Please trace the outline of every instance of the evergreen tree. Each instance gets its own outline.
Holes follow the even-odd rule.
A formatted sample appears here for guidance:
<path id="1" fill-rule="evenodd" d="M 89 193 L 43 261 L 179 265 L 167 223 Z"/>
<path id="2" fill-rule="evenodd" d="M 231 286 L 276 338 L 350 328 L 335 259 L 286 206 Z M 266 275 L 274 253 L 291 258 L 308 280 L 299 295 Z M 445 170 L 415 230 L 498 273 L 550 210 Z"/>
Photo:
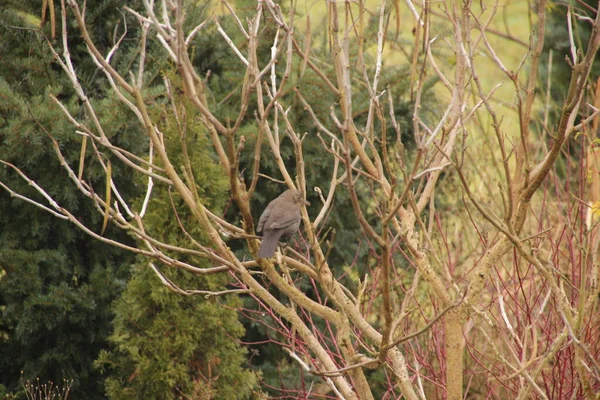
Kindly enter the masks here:
<path id="1" fill-rule="evenodd" d="M 553 3 L 547 18 L 545 33 L 544 49 L 540 62 L 540 86 L 545 96 L 550 81 L 550 92 L 548 108 L 541 109 L 537 128 L 539 132 L 551 133 L 545 136 L 548 141 L 552 141 L 553 134 L 561 116 L 557 112 L 562 106 L 569 88 L 573 62 L 570 36 L 576 49 L 586 48 L 591 32 L 591 24 L 587 18 L 594 18 L 595 14 L 591 10 L 597 6 L 597 2 L 586 0 L 580 2 L 570 1 L 566 3 Z M 581 147 L 591 145 L 597 147 L 598 136 L 599 132 L 591 132 L 593 124 L 587 124 L 582 132 L 587 136 L 571 135 L 569 139 L 569 152 L 561 154 L 556 165 L 557 173 L 565 180 L 575 182 L 576 175 L 569 173 L 568 159 L 578 160 L 582 154 Z M 589 90 L 590 96 L 582 100 L 596 105 L 595 93 L 599 93 L 597 88 L 600 75 L 600 60 L 597 56 L 588 79 L 588 84 L 596 90 Z M 577 123 L 589 115 L 591 111 L 589 107 L 581 106 L 577 118 Z M 568 15 L 569 7 L 571 11 L 571 17 L 572 35 L 569 34 Z M 581 58 L 581 53 L 576 51 L 578 63 Z M 548 126 L 542 126 L 541 121 L 546 121 Z"/>
<path id="2" fill-rule="evenodd" d="M 246 359 L 246 351 L 237 342 L 245 330 L 237 318 L 236 308 L 240 306 L 240 301 L 235 297 L 209 299 L 203 295 L 185 296 L 167 289 L 148 265 L 148 260 L 140 259 L 134 268 L 126 290 L 116 304 L 114 330 L 111 339 L 113 350 L 101 353 L 97 366 L 110 374 L 107 384 L 108 396 L 114 399 L 174 399 L 182 397 L 196 399 L 213 398 L 218 399 L 249 398 L 256 380 L 253 372 L 242 367 Z M 204 205 L 223 206 L 227 199 L 227 181 L 220 166 L 210 157 L 207 148 L 210 144 L 196 119 L 193 107 L 188 106 L 185 118 L 180 114 L 180 120 L 184 119 L 186 136 L 184 140 L 170 106 L 157 104 L 155 117 L 164 122 L 163 131 L 174 165 L 184 165 L 182 140 L 186 146 L 199 195 Z M 170 245 L 193 246 L 181 230 L 180 220 L 186 230 L 195 240 L 202 241 L 205 234 L 194 225 L 194 220 L 180 198 L 173 194 L 163 185 L 157 185 L 152 194 L 153 201 L 144 218 L 146 230 Z M 195 276 L 184 270 L 163 269 L 162 274 L 178 287 L 187 289 L 206 288 L 217 291 L 225 289 L 229 275 Z M 210 267 L 206 260 L 190 257 L 183 260 L 197 267 Z M 176 207 L 180 221 L 174 220 L 163 210 L 172 208 L 171 200 Z"/>
<path id="3" fill-rule="evenodd" d="M 89 356 L 77 367 L 94 377 L 95 388 L 77 383 L 88 399 L 100 392 L 98 372 L 108 375 L 106 387 L 111 398 L 172 398 L 185 395 L 193 397 L 208 393 L 221 399 L 250 395 L 256 377 L 240 367 L 245 355 L 234 342 L 244 333 L 231 310 L 241 305 L 228 299 L 206 300 L 202 297 L 186 297 L 166 291 L 144 260 L 138 260 L 126 290 L 116 304 L 111 349 L 102 352 L 97 361 L 97 370 L 90 370 Z M 71 186 L 65 185 L 61 168 L 38 170 L 42 159 L 54 159 L 44 133 L 30 117 L 29 109 L 36 109 L 41 126 L 50 126 L 74 165 L 78 163 L 79 142 L 57 108 L 48 104 L 48 94 L 53 93 L 71 106 L 75 115 L 83 111 L 61 72 L 52 61 L 43 39 L 28 32 L 15 30 L 8 27 L 25 25 L 21 14 L 13 13 L 14 22 L 3 27 L 12 35 L 20 35 L 23 56 L 35 69 L 22 68 L 25 62 L 16 57 L 4 61 L 6 98 L 11 99 L 8 109 L 18 116 L 4 119 L 12 134 L 5 137 L 21 166 L 32 157 L 27 173 L 48 185 L 59 200 L 79 205 L 82 214 L 97 226 L 101 223 L 96 211 L 80 199 Z M 201 75 L 211 72 L 208 81 L 214 108 L 218 110 L 220 119 L 237 116 L 243 71 L 230 67 L 238 61 L 216 32 L 207 27 L 197 39 L 192 56 Z M 136 153 L 144 151 L 144 143 L 127 143 L 141 137 L 132 117 L 114 110 L 122 108 L 100 88 L 108 86 L 80 43 L 76 28 L 70 30 L 71 52 L 85 87 L 91 88 L 104 123 L 111 127 L 111 140 Z M 6 276 L 0 283 L 17 291 L 10 298 L 8 288 L 3 303 L 8 304 L 4 329 L 11 340 L 15 339 L 16 325 L 27 323 L 18 319 L 29 310 L 16 309 L 10 314 L 10 307 L 47 292 L 46 280 L 63 287 L 82 282 L 81 273 L 71 280 L 75 250 L 61 247 L 60 259 L 65 261 L 65 274 L 45 278 L 40 266 L 28 273 L 40 283 L 26 292 L 8 278 L 25 268 L 5 268 Z M 348 199 L 341 190 L 324 229 L 335 229 L 331 261 L 341 275 L 351 259 L 362 268 L 369 265 L 369 248 L 338 244 L 357 243 L 360 231 L 357 221 L 348 212 Z M 226 206 L 219 170 L 202 150 L 207 144 L 202 131 L 188 118 L 188 131 L 196 136 L 189 141 L 200 198 L 223 206 L 228 220 L 237 221 L 235 207 Z M 302 110 L 302 104 L 290 95 L 280 99 L 294 109 L 296 131 L 310 133 L 304 142 L 304 156 L 310 178 L 309 197 L 314 184 L 326 191 L 332 168 L 332 160 L 321 156 L 322 148 L 312 121 Z M 15 225 L 8 231 L 19 235 L 15 243 L 38 236 L 64 244 L 59 235 L 81 235 L 36 209 L 31 209 L 19 219 L 12 210 L 4 214 Z M 296 387 L 302 384 L 296 364 L 290 363 L 286 354 L 269 346 L 260 346 L 254 365 L 263 371 L 266 383 Z M 95 290 L 113 288 L 103 298 L 102 330 L 97 332 L 100 344 L 90 352 L 91 358 L 106 346 L 107 322 L 111 315 L 110 302 L 123 286 L 132 258 L 116 251 L 112 275 L 104 278 L 109 284 L 89 283 Z M 93 33 L 95 42 L 110 47 L 110 37 L 121 16 L 114 1 L 87 6 L 86 17 L 90 27 L 98 27 Z M 329 121 L 329 107 L 338 99 L 313 85 L 320 80 L 307 68 L 305 75 L 290 76 L 289 89 L 298 86 L 322 121 Z M 184 241 L 176 222 L 165 220 L 159 209 L 149 210 L 148 222 L 169 244 Z M 159 106 L 164 99 L 164 89 L 156 85 L 147 95 L 155 100 L 156 117 L 171 122 L 164 128 L 173 146 L 170 155 L 180 154 L 179 141 L 172 116 Z M 176 271 L 165 270 L 163 274 L 183 287 L 223 287 L 227 282 L 221 278 L 194 278 Z M 283 187 L 261 179 L 253 200 L 257 218 L 263 205 L 282 191 Z M 408 98 L 396 101 L 398 119 L 403 127 L 403 138 L 409 147 L 411 138 Z M 397 95 L 406 89 L 405 72 L 398 68 L 382 78 L 381 87 L 389 85 Z M 257 136 L 254 112 L 251 108 L 239 133 L 247 138 L 246 149 L 253 149 Z M 113 61 L 119 68 L 130 68 L 136 55 L 123 44 Z M 274 33 L 273 25 L 267 23 L 261 32 L 264 51 L 259 52 L 261 66 L 268 62 L 270 41 L 263 38 Z M 248 341 L 259 341 L 271 334 L 255 323 L 246 321 Z M 168 69 L 161 52 L 148 49 L 148 57 L 154 60 L 152 74 Z M 278 178 L 278 169 L 268 156 L 261 159 L 261 172 Z M 171 208 L 167 189 L 157 185 L 152 198 L 158 197 L 162 207 Z M 355 105 L 357 127 L 364 123 L 367 98 L 361 103 L 359 96 Z M 97 165 L 86 170 L 98 190 L 103 189 L 102 175 Z M 82 301 L 83 293 L 70 295 L 82 302 L 76 312 L 89 315 L 97 308 Z M 21 145 L 31 139 L 21 125 L 29 126 L 38 147 L 33 153 Z M 39 233 L 39 226 L 29 223 L 32 212 L 47 223 L 47 232 Z M 80 336 L 91 322 L 80 317 L 71 330 Z M 57 381 L 64 377 L 80 377 L 76 369 L 72 371 L 57 370 L 52 378 Z M 186 17 L 189 24 L 197 22 L 201 9 L 191 6 Z M 115 161 L 113 179 L 127 181 L 127 171 L 119 171 L 120 163 Z M 283 134 L 284 157 L 292 159 L 293 146 Z M 127 196 L 141 196 L 144 182 L 135 182 Z M 253 151 L 244 151 L 243 162 L 251 173 Z M 3 382 L 15 387 L 15 362 L 5 368 L 14 373 Z M 312 53 L 326 60 L 328 49 L 314 47 Z M 93 241 L 84 252 L 99 249 L 108 254 L 109 250 Z M 55 337 L 62 337 L 62 332 L 39 329 L 38 335 L 43 338 L 50 332 Z M 72 306 L 63 292 L 52 289 L 63 301 L 65 309 Z M 361 269 L 345 278 L 350 284 L 365 272 Z M 55 353 L 66 355 L 61 344 L 46 346 Z M 42 370 L 26 370 L 28 377 L 47 376 Z M 242 42 L 234 26 L 229 31 L 234 41 Z M 41 366 L 35 357 L 27 354 L 24 361 Z M 83 257 L 81 265 L 74 269 L 89 271 L 89 265 Z M 135 37 L 136 21 L 129 21 L 128 30 Z M 18 39 L 1 43 L 7 48 L 16 47 Z M 247 251 L 233 241 L 230 246 L 238 252 Z M 102 270 L 110 258 L 96 260 Z M 203 234 L 186 227 L 199 241 Z M 32 247 L 46 251 L 45 245 L 35 242 Z M 203 267 L 203 261 L 190 259 L 190 263 Z M 23 188 L 23 183 L 14 177 L 15 187 Z M 309 294 L 313 289 L 307 280 L 305 289 Z M 13 207 L 23 207 L 20 201 L 12 201 Z M 36 232 L 26 232 L 26 223 Z M 15 348 L 7 340 L 6 349 Z M 68 344 L 77 343 L 66 336 Z M 250 299 L 246 307 L 255 307 Z M 269 151 L 265 143 L 262 154 Z M 220 103 L 229 94 L 228 102 Z M 27 283 L 27 276 L 18 276 Z"/>
<path id="4" fill-rule="evenodd" d="M 245 357 L 235 341 L 243 332 L 234 312 L 202 297 L 189 298 L 166 291 L 157 278 L 140 267 L 143 262 L 139 260 L 132 279 L 113 311 L 112 302 L 124 287 L 134 257 L 89 238 L 70 225 L 34 207 L 26 207 L 3 191 L 0 200 L 3 226 L 0 264 L 2 271 L 0 282 L 2 311 L 0 353 L 0 382 L 12 390 L 18 390 L 22 370 L 24 379 L 61 382 L 63 378 L 74 379 L 72 394 L 75 398 L 102 398 L 106 357 L 114 355 L 116 360 L 106 387 L 110 396 L 117 398 L 131 394 L 162 399 L 185 393 L 192 395 L 210 394 L 222 398 L 230 398 L 250 392 L 254 381 L 253 375 L 239 367 Z M 83 201 L 58 164 L 47 134 L 57 139 L 67 160 L 77 169 L 81 142 L 58 108 L 49 99 L 50 93 L 60 99 L 74 116 L 82 115 L 83 110 L 64 74 L 54 62 L 44 37 L 28 29 L 15 29 L 14 26 L 37 25 L 35 4 L 31 2 L 5 9 L 0 46 L 16 56 L 1 60 L 0 91 L 3 110 L 0 131 L 3 142 L 0 157 L 19 165 L 63 205 L 76 211 L 76 216 L 93 229 L 100 231 L 101 218 L 88 202 Z M 104 88 L 108 86 L 85 50 L 75 26 L 69 26 L 70 52 L 83 85 L 87 90 L 112 142 L 135 153 L 144 154 L 146 145 L 135 121 Z M 112 35 L 123 16 L 119 11 L 120 2 L 108 1 L 87 6 L 86 16 L 95 42 L 110 49 Z M 207 198 L 224 200 L 223 186 L 217 183 L 218 170 L 209 165 L 213 162 L 200 151 L 194 154 L 199 178 L 208 183 L 199 185 Z M 140 196 L 143 183 L 130 185 L 129 171 L 114 161 L 112 177 L 127 198 Z M 149 310 L 140 323 L 151 336 L 144 338 L 148 359 L 134 355 L 128 350 L 145 347 L 130 331 L 134 310 Z M 122 44 L 113 61 L 117 68 L 130 68 L 136 53 L 129 46 L 138 42 L 133 40 Z M 98 191 L 103 190 L 104 178 L 98 164 L 88 160 L 85 171 L 90 184 Z M 145 69 L 150 88 L 157 71 L 167 67 L 160 52 L 149 51 L 150 66 Z M 39 197 L 13 172 L 4 167 L 2 180 L 18 191 Z M 175 242 L 177 229 L 160 220 L 160 209 L 149 212 L 156 221 L 155 228 Z M 91 365 L 101 349 L 106 349 L 112 314 L 116 313 L 112 338 L 114 353 L 104 350 L 95 369 Z M 176 343 L 161 335 L 167 322 L 179 336 Z M 165 88 L 157 86 L 147 95 L 159 104 Z M 118 382 L 128 382 L 132 371 L 143 371 L 125 388 Z M 169 205 L 166 187 L 155 190 Z M 130 35 L 136 36 L 136 21 L 128 21 Z M 185 275 L 167 271 L 171 279 L 185 279 Z M 194 287 L 202 282 L 180 281 L 181 285 Z M 210 284 L 217 287 L 225 282 L 212 279 Z M 143 301 L 146 293 L 153 307 Z M 48 23 L 43 33 L 50 35 Z M 109 228 L 107 235 L 119 233 Z M 188 21 L 195 21 L 193 11 Z M 211 62 L 206 67 L 219 67 Z M 162 377 L 157 380 L 152 371 Z"/>
<path id="5" fill-rule="evenodd" d="M 109 399 L 177 399 L 181 398 L 200 399 L 245 399 L 251 395 L 256 379 L 252 371 L 240 367 L 246 360 L 245 350 L 235 341 L 244 331 L 233 308 L 236 303 L 222 299 L 207 300 L 202 296 L 184 296 L 170 291 L 159 281 L 144 259 L 135 267 L 127 288 L 117 303 L 113 334 L 111 338 L 114 350 L 102 352 L 96 364 L 109 375 L 106 386 Z M 182 287 L 188 288 L 207 283 L 194 279 L 190 279 L 190 275 L 179 271 L 162 271 L 168 278 Z M 217 289 L 220 285 L 216 282 L 211 285 Z"/>
<path id="6" fill-rule="evenodd" d="M 546 24 L 544 46 L 544 51 L 541 61 L 542 67 L 540 71 L 541 86 L 546 88 L 549 66 L 549 54 L 551 50 L 553 54 L 551 85 L 551 98 L 560 106 L 567 92 L 573 63 L 569 30 L 568 25 L 568 6 L 571 10 L 571 20 L 573 44 L 576 49 L 586 48 L 591 32 L 590 17 L 593 21 L 595 14 L 592 10 L 598 5 L 596 1 L 586 0 L 583 1 L 570 1 L 551 4 L 551 11 L 548 15 Z M 595 82 L 599 75 L 598 65 L 600 61 L 596 58 L 595 67 L 591 69 L 590 82 Z M 581 57 L 581 53 L 577 53 L 578 61 Z"/>
<path id="7" fill-rule="evenodd" d="M 65 379 L 73 379 L 72 397 L 94 399 L 103 397 L 102 378 L 92 365 L 100 350 L 106 347 L 110 331 L 111 305 L 126 280 L 133 257 L 127 253 L 94 240 L 67 222 L 9 196 L 3 189 L 0 194 L 0 330 L 0 383 L 12 391 L 19 390 L 21 378 L 34 381 L 61 383 Z M 67 79 L 53 59 L 43 35 L 38 32 L 40 5 L 38 1 L 24 1 L 0 9 L 0 51 L 9 57 L 0 58 L 0 158 L 19 166 L 28 176 L 43 184 L 46 190 L 62 205 L 73 210 L 76 216 L 93 230 L 99 231 L 102 222 L 97 213 L 68 180 L 53 151 L 49 135 L 56 139 L 68 162 L 77 169 L 82 141 L 49 96 L 53 95 L 61 100 L 74 115 L 80 115 L 82 108 Z M 108 32 L 122 17 L 115 7 L 116 1 L 90 4 L 87 15 L 94 29 L 92 33 L 100 42 L 109 43 Z M 73 49 L 72 56 L 82 74 L 82 82 L 89 87 L 97 87 L 91 98 L 110 109 L 116 103 L 95 83 L 98 77 L 95 65 L 77 49 Z M 105 123 L 111 123 L 110 138 L 115 143 L 137 151 L 145 146 L 136 136 L 121 134 L 135 130 L 127 118 L 113 120 L 110 111 L 100 114 Z M 44 203 L 43 199 L 11 169 L 1 166 L 2 181 L 16 191 L 28 194 Z M 97 190 L 103 190 L 104 179 L 99 165 L 86 158 L 85 178 Z M 126 172 L 117 167 L 113 170 L 113 178 L 119 186 L 127 180 Z M 137 189 L 128 184 L 123 191 L 124 196 L 133 195 Z M 107 236 L 121 235 L 120 240 L 127 240 L 120 232 L 109 230 Z M 50 23 L 41 31 L 51 39 Z M 70 37 L 75 41 L 79 40 L 76 31 L 70 31 Z"/>

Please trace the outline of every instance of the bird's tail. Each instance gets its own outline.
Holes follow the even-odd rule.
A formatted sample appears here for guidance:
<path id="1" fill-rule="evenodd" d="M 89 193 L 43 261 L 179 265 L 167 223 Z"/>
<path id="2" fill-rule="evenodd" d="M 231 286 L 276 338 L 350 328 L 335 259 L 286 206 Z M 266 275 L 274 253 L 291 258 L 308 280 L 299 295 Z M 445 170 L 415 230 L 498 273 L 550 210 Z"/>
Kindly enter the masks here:
<path id="1" fill-rule="evenodd" d="M 261 246 L 258 253 L 258 258 L 268 258 L 273 257 L 274 254 L 281 236 L 281 232 L 268 232 L 270 233 L 265 232 Z"/>

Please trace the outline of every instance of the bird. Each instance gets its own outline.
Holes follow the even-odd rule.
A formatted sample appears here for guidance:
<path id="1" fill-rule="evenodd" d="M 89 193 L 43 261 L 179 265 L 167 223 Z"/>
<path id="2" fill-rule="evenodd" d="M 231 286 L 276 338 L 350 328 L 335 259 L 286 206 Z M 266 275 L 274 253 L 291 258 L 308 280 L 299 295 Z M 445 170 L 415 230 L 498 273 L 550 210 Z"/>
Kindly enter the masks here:
<path id="1" fill-rule="evenodd" d="M 299 228 L 301 220 L 300 208 L 303 204 L 310 205 L 310 203 L 304 199 L 301 191 L 297 190 L 287 190 L 278 197 L 270 202 L 263 212 L 259 220 L 257 228 L 258 232 L 263 232 L 263 240 L 258 253 L 258 258 L 269 258 L 273 256 L 280 239 L 291 237 Z"/>

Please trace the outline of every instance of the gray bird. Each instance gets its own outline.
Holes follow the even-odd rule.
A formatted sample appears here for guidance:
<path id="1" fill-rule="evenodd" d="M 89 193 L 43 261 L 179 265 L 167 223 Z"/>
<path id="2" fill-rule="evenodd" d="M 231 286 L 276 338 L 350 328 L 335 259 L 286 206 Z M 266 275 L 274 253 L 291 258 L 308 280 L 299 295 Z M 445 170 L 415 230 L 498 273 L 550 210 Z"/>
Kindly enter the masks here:
<path id="1" fill-rule="evenodd" d="M 300 208 L 302 204 L 310 205 L 310 203 L 304 200 L 302 192 L 295 190 L 287 190 L 278 197 L 270 202 L 260 217 L 257 228 L 258 232 L 263 232 L 263 239 L 262 244 L 258 253 L 258 257 L 263 258 L 269 258 L 273 256 L 280 239 L 292 236 L 299 228 L 301 220 Z"/>

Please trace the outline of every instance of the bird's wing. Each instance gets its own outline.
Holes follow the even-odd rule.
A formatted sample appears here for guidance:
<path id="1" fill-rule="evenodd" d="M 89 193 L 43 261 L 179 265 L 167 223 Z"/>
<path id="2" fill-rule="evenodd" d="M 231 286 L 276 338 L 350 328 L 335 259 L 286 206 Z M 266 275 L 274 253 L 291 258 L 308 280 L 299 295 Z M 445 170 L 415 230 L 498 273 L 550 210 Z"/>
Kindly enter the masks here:
<path id="1" fill-rule="evenodd" d="M 296 224 L 300 218 L 300 214 L 298 210 L 294 207 L 276 207 L 271 211 L 269 216 L 265 223 L 263 228 L 271 230 L 280 229 L 284 229 L 288 227 L 293 224 Z"/>
<path id="2" fill-rule="evenodd" d="M 271 213 L 272 206 L 271 202 L 263 212 L 258 222 L 257 229 L 258 232 L 262 232 L 265 224 L 267 220 L 268 220 Z"/>

